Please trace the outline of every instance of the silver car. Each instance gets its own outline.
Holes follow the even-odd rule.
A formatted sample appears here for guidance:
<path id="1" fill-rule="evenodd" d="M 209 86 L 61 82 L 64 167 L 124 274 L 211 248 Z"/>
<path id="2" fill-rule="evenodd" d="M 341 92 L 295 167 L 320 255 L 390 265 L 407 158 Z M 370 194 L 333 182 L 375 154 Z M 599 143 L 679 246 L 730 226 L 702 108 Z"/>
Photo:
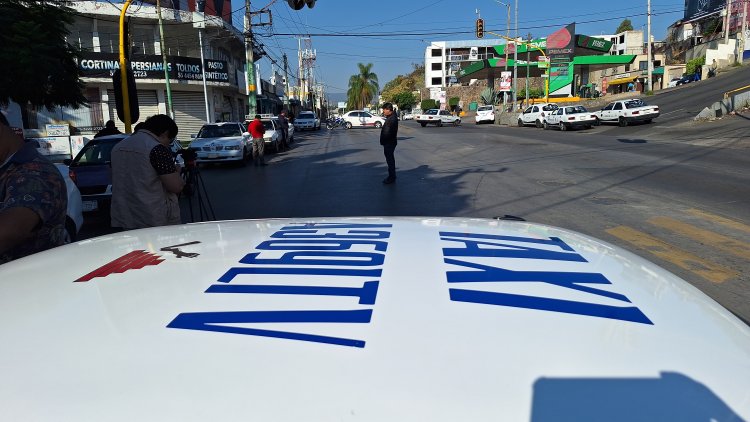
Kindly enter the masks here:
<path id="1" fill-rule="evenodd" d="M 205 124 L 201 129 L 197 135 L 191 135 L 192 141 L 189 146 L 196 151 L 198 156 L 197 163 L 208 163 L 235 162 L 244 163 L 251 154 L 252 150 L 251 138 L 245 127 L 240 122 L 225 122 L 221 123 Z"/>

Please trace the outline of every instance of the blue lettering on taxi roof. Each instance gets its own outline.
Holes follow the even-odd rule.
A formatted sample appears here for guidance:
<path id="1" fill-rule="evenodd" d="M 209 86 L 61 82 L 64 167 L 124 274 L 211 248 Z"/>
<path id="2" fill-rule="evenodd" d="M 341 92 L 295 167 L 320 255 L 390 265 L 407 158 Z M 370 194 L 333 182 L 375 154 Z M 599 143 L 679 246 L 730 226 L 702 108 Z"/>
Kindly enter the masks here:
<path id="1" fill-rule="evenodd" d="M 510 282 L 545 283 L 621 302 L 632 303 L 625 295 L 594 287 L 613 284 L 602 274 L 596 273 L 541 271 L 515 271 L 499 267 L 509 258 L 577 262 L 588 262 L 560 239 L 555 237 L 543 239 L 472 233 L 440 232 L 441 239 L 447 246 L 443 248 L 444 262 L 452 266 L 453 270 L 447 271 L 447 280 L 450 285 L 457 285 L 461 283 L 497 283 Z M 612 319 L 654 325 L 636 306 L 618 306 L 578 301 L 469 289 L 450 287 L 449 292 L 452 301 L 540 310 Z M 500 258 L 497 265 L 491 265 L 472 262 L 471 258 L 488 258 Z M 540 248 L 540 246 L 552 247 L 553 249 Z"/>
<path id="2" fill-rule="evenodd" d="M 312 309 L 265 311 L 198 312 L 182 313 L 166 326 L 170 328 L 218 332 L 285 339 L 362 348 L 366 345 L 364 340 L 295 332 L 244 327 L 229 324 L 302 323 L 346 324 L 370 324 L 379 286 L 379 280 L 366 280 L 381 277 L 388 241 L 375 239 L 389 239 L 390 231 L 377 229 L 390 229 L 392 224 L 370 224 L 324 223 L 287 226 L 271 235 L 272 240 L 261 242 L 255 249 L 240 260 L 241 266 L 231 268 L 217 280 L 220 284 L 210 285 L 204 293 L 217 294 L 264 294 L 310 296 L 337 296 L 342 298 L 342 307 L 352 308 L 354 297 L 360 307 L 356 309 L 326 310 Z M 237 284 L 237 280 L 241 275 L 276 274 L 293 275 L 296 282 L 303 276 L 330 276 L 332 281 L 348 281 L 365 279 L 359 287 L 294 285 Z M 278 258 L 262 258 L 263 251 L 287 251 Z M 373 249 L 373 252 L 351 251 L 353 247 Z"/>

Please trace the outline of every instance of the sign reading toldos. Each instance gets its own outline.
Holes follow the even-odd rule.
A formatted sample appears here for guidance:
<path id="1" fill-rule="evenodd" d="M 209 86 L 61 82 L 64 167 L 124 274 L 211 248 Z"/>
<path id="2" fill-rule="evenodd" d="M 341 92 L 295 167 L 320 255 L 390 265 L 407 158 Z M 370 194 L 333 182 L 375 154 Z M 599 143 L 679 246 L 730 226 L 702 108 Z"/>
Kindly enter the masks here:
<path id="1" fill-rule="evenodd" d="M 103 53 L 89 52 L 83 54 L 79 61 L 79 67 L 85 77 L 97 77 L 110 78 L 114 70 L 120 67 L 118 55 L 110 53 Z M 170 79 L 183 80 L 202 80 L 202 68 L 200 58 L 167 56 L 167 68 Z M 136 79 L 165 79 L 163 62 L 161 56 L 151 55 L 134 55 L 130 61 L 130 66 Z M 206 80 L 212 82 L 230 82 L 227 62 L 218 60 L 204 60 Z"/>

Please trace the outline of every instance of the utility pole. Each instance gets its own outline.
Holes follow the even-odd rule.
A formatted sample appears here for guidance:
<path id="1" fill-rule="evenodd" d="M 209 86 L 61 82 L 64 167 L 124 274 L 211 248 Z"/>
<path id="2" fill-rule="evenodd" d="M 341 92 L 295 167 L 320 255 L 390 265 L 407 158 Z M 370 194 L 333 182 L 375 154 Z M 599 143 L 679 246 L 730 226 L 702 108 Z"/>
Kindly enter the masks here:
<path id="1" fill-rule="evenodd" d="M 283 55 L 284 74 L 285 76 L 285 103 L 287 110 L 289 110 L 290 104 L 289 98 L 290 92 L 289 94 L 288 72 L 288 62 L 287 55 L 285 52 Z"/>
<path id="2" fill-rule="evenodd" d="M 515 0 L 515 32 L 514 41 L 515 45 L 514 52 L 513 78 L 513 93 L 512 97 L 513 101 L 513 106 L 514 112 L 516 110 L 517 98 L 517 62 L 518 52 L 517 54 L 518 46 L 518 0 Z"/>
<path id="3" fill-rule="evenodd" d="M 525 102 L 528 106 L 530 97 L 529 90 L 529 85 L 530 69 L 529 65 L 530 57 L 530 44 L 532 41 L 532 34 L 529 32 L 527 37 L 528 41 L 527 45 L 525 46 L 527 51 L 526 66 L 525 89 Z"/>
<path id="4" fill-rule="evenodd" d="M 256 80 L 254 69 L 253 36 L 252 32 L 251 11 L 251 4 L 250 0 L 245 0 L 245 7 L 246 5 L 244 25 L 245 29 L 246 66 L 246 85 L 248 93 L 248 115 L 253 116 L 256 114 L 257 108 L 257 99 L 256 95 L 257 89 L 255 84 Z"/>
<path id="5" fill-rule="evenodd" d="M 725 13 L 724 20 L 724 43 L 728 45 L 729 35 L 729 25 L 731 10 L 731 1 L 733 0 L 727 0 L 726 3 Z"/>
<path id="6" fill-rule="evenodd" d="M 743 3 L 742 24 L 741 29 L 742 27 L 742 33 L 739 39 L 741 47 L 738 54 L 738 59 L 739 63 L 743 63 L 743 58 L 745 47 L 745 39 L 748 27 L 747 28 L 748 6 L 748 0 L 744 0 Z"/>
<path id="7" fill-rule="evenodd" d="M 167 60 L 162 19 L 160 0 L 156 1 L 159 26 L 160 38 L 160 46 L 165 77 L 166 90 L 167 98 L 167 109 L 169 114 L 172 119 L 176 118 L 175 117 L 172 100 L 168 64 Z"/>
<path id="8" fill-rule="evenodd" d="M 511 18 L 511 12 L 509 3 L 505 3 L 499 0 L 496 0 L 496 2 L 507 7 L 507 18 L 506 31 L 506 35 L 508 39 L 510 38 Z M 505 62 L 504 71 L 508 72 L 508 63 L 507 63 L 509 55 L 508 50 L 508 42 L 506 38 L 506 45 L 504 49 L 505 51 Z M 507 101 L 507 91 L 503 91 L 503 100 L 504 110 L 506 109 Z"/>
<path id="9" fill-rule="evenodd" d="M 208 98 L 207 91 L 207 86 L 205 74 L 205 66 L 204 51 L 202 33 L 202 29 L 198 30 L 199 37 L 199 41 L 201 60 L 201 66 L 203 86 L 204 94 L 204 98 L 206 114 L 206 123 L 211 123 Z"/>
<path id="10" fill-rule="evenodd" d="M 651 92 L 653 89 L 653 83 L 652 79 L 653 69 L 653 61 L 651 43 L 651 0 L 648 0 L 647 5 L 647 63 L 647 92 Z"/>

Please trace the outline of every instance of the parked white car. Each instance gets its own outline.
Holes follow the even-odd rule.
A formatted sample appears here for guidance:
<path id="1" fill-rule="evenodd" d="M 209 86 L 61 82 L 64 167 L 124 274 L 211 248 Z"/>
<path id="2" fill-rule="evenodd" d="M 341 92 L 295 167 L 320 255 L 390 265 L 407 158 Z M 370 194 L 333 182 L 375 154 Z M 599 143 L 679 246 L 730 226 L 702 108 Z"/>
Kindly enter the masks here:
<path id="1" fill-rule="evenodd" d="M 414 115 L 410 112 L 407 112 L 402 115 L 402 120 L 406 121 L 407 120 L 412 120 L 414 119 Z"/>
<path id="2" fill-rule="evenodd" d="M 431 109 L 424 112 L 424 114 L 417 115 L 415 119 L 423 128 L 428 124 L 434 124 L 437 126 L 442 126 L 445 124 L 451 124 L 457 127 L 461 122 L 460 117 L 452 115 L 448 110 Z"/>
<path id="3" fill-rule="evenodd" d="M 303 130 L 307 129 L 312 130 L 321 130 L 321 124 L 320 119 L 316 116 L 314 112 L 310 111 L 301 111 L 295 119 L 293 123 L 297 130 Z"/>
<path id="4" fill-rule="evenodd" d="M 197 163 L 243 162 L 251 155 L 252 149 L 252 141 L 250 135 L 243 124 L 238 122 L 225 122 L 221 123 L 204 124 L 197 135 L 191 135 L 192 141 L 189 147 L 197 151 Z"/>
<path id="5" fill-rule="evenodd" d="M 563 106 L 554 111 L 546 116 L 543 125 L 545 130 L 553 127 L 558 128 L 562 131 L 574 128 L 589 128 L 596 123 L 596 118 L 594 114 L 590 112 L 584 107 L 580 105 L 573 105 L 571 106 Z"/>
<path id="6" fill-rule="evenodd" d="M 683 78 L 679 77 L 675 77 L 671 79 L 667 87 L 675 87 L 679 84 L 677 83 Z"/>
<path id="7" fill-rule="evenodd" d="M 538 129 L 542 127 L 546 116 L 550 114 L 559 108 L 558 104 L 550 103 L 543 103 L 541 104 L 535 104 L 528 107 L 518 116 L 517 123 L 519 127 L 529 125 L 535 125 Z"/>
<path id="8" fill-rule="evenodd" d="M 651 123 L 653 119 L 660 115 L 660 111 L 658 106 L 650 106 L 638 98 L 628 100 L 616 101 L 608 104 L 600 110 L 594 112 L 597 120 L 595 124 L 604 123 L 617 123 L 619 126 L 624 127 L 633 122 L 640 122 Z"/>
<path id="9" fill-rule="evenodd" d="M 495 119 L 495 110 L 493 105 L 486 105 L 484 106 L 479 106 L 475 118 L 475 123 L 478 124 L 482 122 L 487 122 L 494 123 Z"/>
<path id="10" fill-rule="evenodd" d="M 370 127 L 381 128 L 385 121 L 385 118 L 378 116 L 366 111 L 360 110 L 354 110 L 348 112 L 343 115 L 344 124 L 347 129 L 354 127 Z"/>
<path id="11" fill-rule="evenodd" d="M 74 242 L 83 224 L 83 209 L 82 198 L 79 190 L 71 178 L 69 168 L 66 164 L 59 163 L 54 164 L 63 177 L 66 185 L 67 197 L 67 209 L 65 226 L 66 232 L 66 243 Z"/>

